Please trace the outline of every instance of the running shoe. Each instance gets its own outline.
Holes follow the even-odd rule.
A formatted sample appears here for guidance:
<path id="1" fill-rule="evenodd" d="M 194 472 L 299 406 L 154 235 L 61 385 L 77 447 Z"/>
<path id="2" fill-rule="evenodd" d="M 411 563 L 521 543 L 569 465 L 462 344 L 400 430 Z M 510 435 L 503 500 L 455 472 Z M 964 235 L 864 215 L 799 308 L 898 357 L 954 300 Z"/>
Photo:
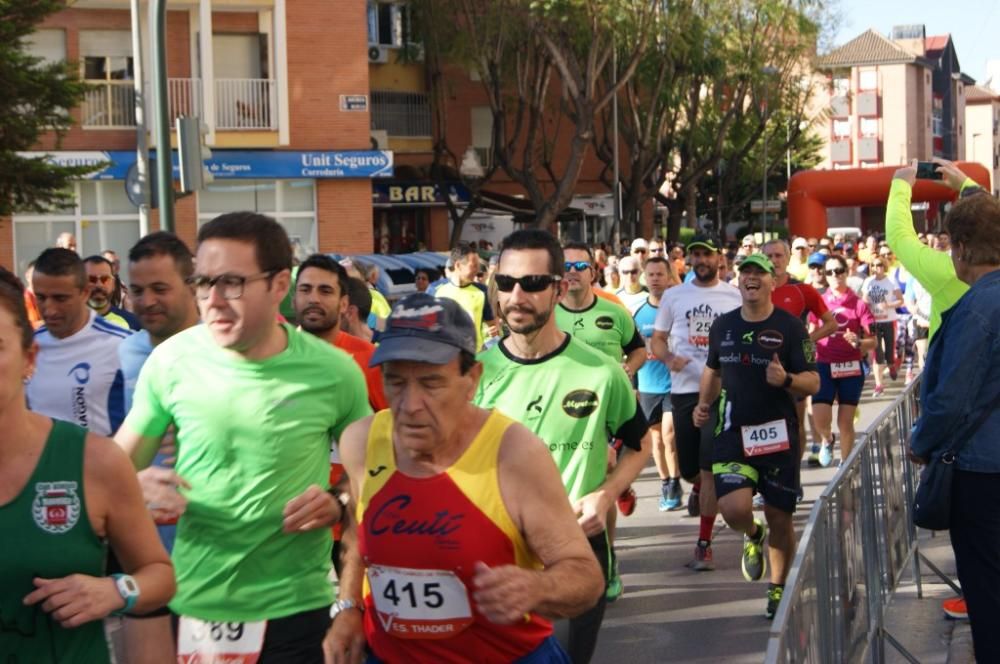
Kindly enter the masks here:
<path id="1" fill-rule="evenodd" d="M 955 620 L 968 620 L 968 615 L 966 601 L 963 597 L 956 597 L 943 601 L 942 608 L 947 618 Z"/>
<path id="2" fill-rule="evenodd" d="M 763 510 L 765 506 L 765 502 L 763 496 L 758 493 L 753 496 L 752 506 L 754 510 Z"/>
<path id="3" fill-rule="evenodd" d="M 696 546 L 693 560 L 687 563 L 687 567 L 696 571 L 710 571 L 715 569 L 713 559 L 711 544 L 703 540 L 699 540 Z"/>
<path id="4" fill-rule="evenodd" d="M 822 445 L 818 459 L 820 467 L 829 467 L 833 460 L 833 447 L 832 443 L 827 445 Z"/>
<path id="5" fill-rule="evenodd" d="M 618 600 L 623 595 L 624 587 L 620 574 L 617 559 L 611 571 L 611 575 L 608 582 L 608 586 L 606 592 L 606 599 L 608 603 L 612 603 Z"/>
<path id="6" fill-rule="evenodd" d="M 796 503 L 801 503 L 804 499 L 804 488 L 800 485 L 796 491 Z"/>
<path id="7" fill-rule="evenodd" d="M 767 563 L 764 544 L 767 532 L 765 523 L 759 519 L 753 519 L 758 528 L 758 537 L 754 538 L 744 535 L 744 544 L 741 565 L 744 578 L 748 581 L 756 581 L 762 579 L 766 571 Z"/>
<path id="8" fill-rule="evenodd" d="M 884 386 L 880 385 L 876 385 L 874 388 L 872 396 L 874 397 L 878 397 L 884 393 Z"/>
<path id="9" fill-rule="evenodd" d="M 698 491 L 692 490 L 688 498 L 687 505 L 687 509 L 689 516 L 694 517 L 700 516 L 700 502 L 699 497 L 700 495 Z"/>
<path id="10" fill-rule="evenodd" d="M 814 442 L 811 447 L 811 452 L 807 460 L 808 465 L 812 467 L 819 467 L 820 463 L 819 459 L 820 445 Z"/>
<path id="11" fill-rule="evenodd" d="M 664 494 L 661 498 L 660 507 L 660 511 L 672 511 L 680 508 L 683 497 L 683 491 L 679 478 L 673 478 L 668 481 Z"/>
<path id="12" fill-rule="evenodd" d="M 665 481 L 661 481 L 661 494 L 659 498 L 659 503 L 658 507 L 660 512 L 665 512 L 670 510 L 669 503 L 670 505 L 671 485 L 670 479 Z"/>
<path id="13" fill-rule="evenodd" d="M 637 502 L 637 497 L 634 488 L 630 487 L 617 498 L 617 502 L 618 508 L 622 515 L 627 517 L 634 513 Z"/>
<path id="14" fill-rule="evenodd" d="M 765 615 L 767 619 L 772 620 L 775 616 L 779 605 L 782 598 L 784 586 L 778 585 L 772 585 L 767 592 L 767 605 Z"/>
<path id="15" fill-rule="evenodd" d="M 896 381 L 898 377 L 898 370 L 894 364 L 892 367 L 890 367 L 889 375 L 892 381 Z"/>

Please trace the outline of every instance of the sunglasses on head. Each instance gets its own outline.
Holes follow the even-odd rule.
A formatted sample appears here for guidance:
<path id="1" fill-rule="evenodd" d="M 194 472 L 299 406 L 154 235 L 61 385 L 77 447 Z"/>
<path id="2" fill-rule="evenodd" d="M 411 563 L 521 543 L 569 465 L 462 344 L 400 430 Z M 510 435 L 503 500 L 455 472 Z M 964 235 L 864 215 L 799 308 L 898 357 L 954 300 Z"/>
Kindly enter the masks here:
<path id="1" fill-rule="evenodd" d="M 586 261 L 577 261 L 573 262 L 567 261 L 564 264 L 564 268 L 567 272 L 573 270 L 581 272 L 590 268 L 591 264 Z"/>
<path id="2" fill-rule="evenodd" d="M 553 275 L 528 275 L 518 278 L 507 275 L 497 274 L 494 277 L 498 290 L 502 292 L 512 292 L 515 286 L 519 284 L 523 291 L 531 293 L 540 292 L 546 289 L 551 285 L 561 281 L 561 277 Z"/>
<path id="3" fill-rule="evenodd" d="M 842 275 L 846 273 L 846 269 L 837 267 L 839 268 L 827 269 L 826 271 L 826 275 L 831 276 L 838 275 Z"/>

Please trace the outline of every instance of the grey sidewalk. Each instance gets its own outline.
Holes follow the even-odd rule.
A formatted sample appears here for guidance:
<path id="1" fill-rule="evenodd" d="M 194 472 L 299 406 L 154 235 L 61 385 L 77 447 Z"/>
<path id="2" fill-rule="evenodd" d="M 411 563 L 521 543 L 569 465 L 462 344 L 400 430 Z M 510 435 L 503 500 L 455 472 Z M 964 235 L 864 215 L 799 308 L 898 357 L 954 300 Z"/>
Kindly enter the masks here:
<path id="1" fill-rule="evenodd" d="M 626 594 L 607 609 L 594 662 L 603 664 L 661 662 L 763 662 L 770 622 L 764 617 L 766 582 L 747 583 L 740 572 L 741 538 L 724 526 L 721 517 L 717 519 L 713 544 L 716 571 L 694 572 L 684 566 L 692 557 L 699 520 L 687 516 L 686 510 L 661 514 L 657 509 L 660 483 L 653 466 L 648 467 L 634 486 L 640 502 L 634 515 L 618 519 L 618 550 Z M 972 661 L 968 624 L 945 620 L 939 604 L 953 593 L 949 587 L 939 581 L 928 568 L 922 567 L 924 599 L 917 599 L 910 567 L 890 607 L 887 630 L 922 663 L 967 664 Z M 796 513 L 796 531 L 800 534 L 813 503 L 836 472 L 836 468 L 804 468 L 802 478 L 806 498 Z M 954 562 L 947 534 L 921 533 L 921 547 L 931 561 L 954 579 Z M 902 389 L 901 382 L 887 385 L 887 392 L 881 399 L 864 401 L 858 431 L 866 428 Z M 886 645 L 887 661 L 907 661 Z"/>

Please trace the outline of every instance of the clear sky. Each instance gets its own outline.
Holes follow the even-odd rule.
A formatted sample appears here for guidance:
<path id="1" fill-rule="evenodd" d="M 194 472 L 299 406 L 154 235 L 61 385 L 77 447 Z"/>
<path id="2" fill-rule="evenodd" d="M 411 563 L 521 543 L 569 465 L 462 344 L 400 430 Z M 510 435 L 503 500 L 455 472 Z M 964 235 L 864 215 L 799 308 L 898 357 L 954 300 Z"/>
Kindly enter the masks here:
<path id="1" fill-rule="evenodd" d="M 839 46 L 870 28 L 890 37 L 893 25 L 925 24 L 927 36 L 951 33 L 958 57 L 963 72 L 973 77 L 980 85 L 986 80 L 986 60 L 1000 60 L 1000 0 L 839 0 L 841 20 L 834 43 Z"/>

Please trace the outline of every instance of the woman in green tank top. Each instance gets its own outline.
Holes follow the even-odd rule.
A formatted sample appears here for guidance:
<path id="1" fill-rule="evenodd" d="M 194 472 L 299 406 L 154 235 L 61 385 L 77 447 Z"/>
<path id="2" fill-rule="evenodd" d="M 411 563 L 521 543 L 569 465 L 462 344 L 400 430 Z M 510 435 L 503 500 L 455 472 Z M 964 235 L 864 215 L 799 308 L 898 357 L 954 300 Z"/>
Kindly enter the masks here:
<path id="1" fill-rule="evenodd" d="M 0 268 L 0 432 L 0 532 L 4 533 L 0 561 L 0 661 L 45 664 L 60 662 L 102 663 L 110 661 L 101 620 L 128 605 L 131 612 L 148 612 L 165 604 L 174 593 L 174 572 L 142 499 L 134 469 L 125 454 L 111 440 L 91 434 L 74 425 L 32 413 L 26 407 L 23 385 L 33 370 L 37 350 L 19 282 L 10 272 Z M 124 569 L 133 576 L 123 592 L 114 578 L 104 575 L 107 543 L 115 551 Z"/>

